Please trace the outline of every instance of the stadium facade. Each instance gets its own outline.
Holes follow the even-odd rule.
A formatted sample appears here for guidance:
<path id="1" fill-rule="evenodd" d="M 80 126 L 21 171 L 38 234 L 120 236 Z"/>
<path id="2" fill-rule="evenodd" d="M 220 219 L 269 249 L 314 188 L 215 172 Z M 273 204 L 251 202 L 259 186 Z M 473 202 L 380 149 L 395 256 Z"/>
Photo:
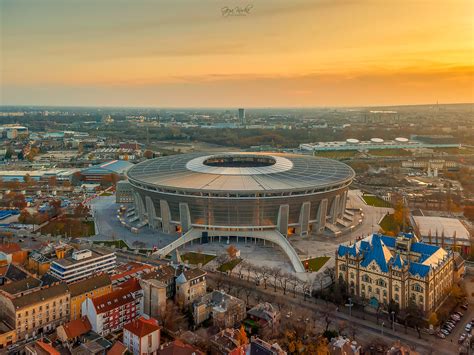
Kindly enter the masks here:
<path id="1" fill-rule="evenodd" d="M 322 232 L 328 223 L 333 223 L 344 215 L 348 188 L 354 176 L 353 170 L 343 163 L 329 159 L 300 155 L 269 153 L 226 153 L 210 155 L 203 153 L 194 153 L 152 159 L 136 165 L 127 172 L 129 181 L 133 188 L 134 201 L 138 217 L 151 227 L 167 233 L 178 231 L 185 233 L 192 228 L 207 230 L 251 232 L 255 231 L 276 230 L 283 235 L 293 234 L 304 235 L 314 232 Z"/>

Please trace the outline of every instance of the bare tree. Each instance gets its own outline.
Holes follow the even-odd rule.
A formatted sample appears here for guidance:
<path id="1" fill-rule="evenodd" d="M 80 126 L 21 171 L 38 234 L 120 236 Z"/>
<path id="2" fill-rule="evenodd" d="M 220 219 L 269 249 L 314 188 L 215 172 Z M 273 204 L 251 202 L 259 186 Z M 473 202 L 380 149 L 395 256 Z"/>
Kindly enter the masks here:
<path id="1" fill-rule="evenodd" d="M 286 295 L 286 292 L 291 282 L 291 275 L 284 273 L 280 276 L 279 283 L 280 281 L 280 285 L 283 291 L 283 294 Z"/>
<path id="2" fill-rule="evenodd" d="M 271 274 L 271 269 L 268 267 L 263 266 L 261 271 L 261 275 L 264 282 L 264 288 L 267 289 L 267 280 L 270 278 Z"/>
<path id="3" fill-rule="evenodd" d="M 306 298 L 309 296 L 311 296 L 312 287 L 312 283 L 309 281 L 305 281 L 301 284 L 302 292 L 303 290 L 304 299 L 306 302 Z"/>
<path id="4" fill-rule="evenodd" d="M 332 313 L 328 310 L 330 309 L 325 309 L 321 311 L 323 318 L 325 322 L 325 331 L 328 331 L 329 327 L 332 322 Z"/>
<path id="5" fill-rule="evenodd" d="M 301 282 L 299 278 L 295 276 L 291 276 L 290 281 L 290 285 L 292 289 L 293 293 L 293 296 L 296 297 L 297 289 L 300 285 Z"/>
<path id="6" fill-rule="evenodd" d="M 274 267 L 270 269 L 270 273 L 272 278 L 271 281 L 271 283 L 274 288 L 274 292 L 278 291 L 277 290 L 278 284 L 280 283 L 280 279 L 282 275 L 281 269 L 277 267 Z"/>
<path id="7" fill-rule="evenodd" d="M 243 288 L 243 291 L 246 297 L 246 304 L 249 305 L 249 298 L 253 291 L 253 289 L 246 287 L 248 288 Z"/>

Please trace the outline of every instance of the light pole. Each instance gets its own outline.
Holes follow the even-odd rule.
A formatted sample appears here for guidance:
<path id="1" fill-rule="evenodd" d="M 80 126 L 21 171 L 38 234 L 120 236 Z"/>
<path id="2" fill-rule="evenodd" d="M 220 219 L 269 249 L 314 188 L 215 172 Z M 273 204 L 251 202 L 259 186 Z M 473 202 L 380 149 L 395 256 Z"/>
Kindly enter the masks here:
<path id="1" fill-rule="evenodd" d="M 392 329 L 395 333 L 395 324 L 394 326 L 395 322 L 395 312 L 393 311 L 391 311 L 392 321 Z"/>
<path id="2" fill-rule="evenodd" d="M 381 327 L 381 331 L 382 337 L 384 333 L 383 332 L 384 323 L 382 320 Z"/>
<path id="3" fill-rule="evenodd" d="M 353 304 L 352 302 L 352 298 L 349 298 L 348 300 L 349 302 L 344 305 L 348 307 L 349 307 L 349 315 L 351 318 L 351 312 Z"/>

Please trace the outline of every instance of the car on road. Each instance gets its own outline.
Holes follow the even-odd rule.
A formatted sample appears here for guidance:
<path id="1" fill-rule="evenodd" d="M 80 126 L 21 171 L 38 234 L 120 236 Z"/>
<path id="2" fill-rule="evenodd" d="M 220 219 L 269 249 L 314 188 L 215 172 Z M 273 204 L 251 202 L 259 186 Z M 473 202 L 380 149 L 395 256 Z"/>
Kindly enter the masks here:
<path id="1" fill-rule="evenodd" d="M 444 339 L 446 338 L 446 335 L 441 332 L 439 332 L 435 335 L 439 338 Z"/>
<path id="2" fill-rule="evenodd" d="M 455 311 L 454 314 L 456 314 L 461 317 L 464 315 L 463 313 L 459 311 Z"/>
<path id="3" fill-rule="evenodd" d="M 469 304 L 467 303 L 464 304 L 460 307 L 465 310 L 467 310 L 469 306 Z"/>
<path id="4" fill-rule="evenodd" d="M 458 338 L 458 343 L 460 344 L 464 342 L 464 341 L 467 337 L 466 333 L 462 333 L 459 339 Z"/>
<path id="5" fill-rule="evenodd" d="M 471 323 L 467 323 L 465 327 L 465 331 L 469 333 L 471 332 L 472 328 L 472 327 Z"/>
<path id="6" fill-rule="evenodd" d="M 458 321 L 462 318 L 460 316 L 456 314 L 452 314 L 450 317 L 451 319 L 455 319 L 454 320 Z"/>

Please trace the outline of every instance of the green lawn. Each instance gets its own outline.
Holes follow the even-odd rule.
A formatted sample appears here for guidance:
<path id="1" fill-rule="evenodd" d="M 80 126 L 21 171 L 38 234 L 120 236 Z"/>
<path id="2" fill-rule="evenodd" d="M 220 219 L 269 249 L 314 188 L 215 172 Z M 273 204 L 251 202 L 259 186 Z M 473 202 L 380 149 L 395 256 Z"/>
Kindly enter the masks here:
<path id="1" fill-rule="evenodd" d="M 382 228 L 385 233 L 390 232 L 397 232 L 397 228 L 399 230 L 400 226 L 395 222 L 393 214 L 389 214 L 385 216 L 380 223 L 380 227 Z"/>
<path id="2" fill-rule="evenodd" d="M 223 264 L 219 266 L 217 270 L 223 272 L 231 271 L 232 270 L 243 260 L 239 258 L 236 259 L 232 260 Z"/>
<path id="3" fill-rule="evenodd" d="M 211 255 L 200 253 L 193 252 L 189 252 L 182 255 L 181 258 L 183 261 L 187 261 L 190 264 L 196 265 L 198 264 L 202 264 L 203 266 L 211 261 L 216 257 L 215 255 Z"/>
<path id="4" fill-rule="evenodd" d="M 368 205 L 376 207 L 392 207 L 390 203 L 376 196 L 372 195 L 363 195 L 363 198 L 364 200 L 367 204 Z"/>
<path id="5" fill-rule="evenodd" d="M 318 257 L 306 260 L 303 263 L 305 267 L 306 268 L 311 271 L 315 272 L 319 270 L 323 266 L 324 266 L 326 262 L 330 259 L 330 257 L 324 256 L 322 257 Z"/>

